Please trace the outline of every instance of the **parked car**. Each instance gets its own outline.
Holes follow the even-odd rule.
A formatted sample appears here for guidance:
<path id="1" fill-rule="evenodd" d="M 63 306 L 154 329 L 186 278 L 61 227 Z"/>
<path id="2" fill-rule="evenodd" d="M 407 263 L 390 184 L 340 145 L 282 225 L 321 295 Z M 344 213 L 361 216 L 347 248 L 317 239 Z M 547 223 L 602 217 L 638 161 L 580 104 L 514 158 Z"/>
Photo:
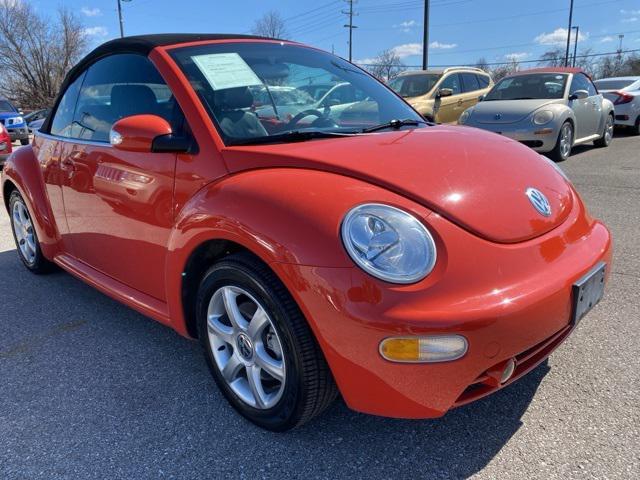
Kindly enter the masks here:
<path id="1" fill-rule="evenodd" d="M 32 112 L 24 116 L 24 119 L 28 126 L 29 133 L 33 135 L 33 131 L 39 129 L 50 112 L 50 109 L 41 109 Z"/>
<path id="2" fill-rule="evenodd" d="M 5 161 L 12 152 L 12 144 L 10 136 L 7 131 L 4 125 L 0 124 L 0 169 L 4 165 Z"/>
<path id="3" fill-rule="evenodd" d="M 567 337 L 602 296 L 611 268 L 611 238 L 605 226 L 590 216 L 574 188 L 556 165 L 520 144 L 477 129 L 431 125 L 381 83 L 339 57 L 297 43 L 234 35 L 165 34 L 117 39 L 98 47 L 71 70 L 49 117 L 30 145 L 13 153 L 6 164 L 1 184 L 20 259 L 28 270 L 42 274 L 56 264 L 114 298 L 200 342 L 215 381 L 234 409 L 259 426 L 279 432 L 301 424 L 321 413 L 340 393 L 350 408 L 371 414 L 407 418 L 434 417 L 508 386 L 545 360 Z M 265 63 L 290 69 L 281 85 L 293 85 L 315 74 L 335 78 L 364 92 L 368 100 L 346 117 L 328 121 L 325 111 L 311 110 L 279 123 L 269 120 L 269 131 L 251 110 L 251 88 L 264 82 L 256 73 Z"/>
<path id="4" fill-rule="evenodd" d="M 600 93 L 614 104 L 615 112 L 615 124 L 622 126 L 629 127 L 635 135 L 640 135 L 640 75 L 633 77 L 620 77 L 601 79 L 594 82 Z"/>
<path id="5" fill-rule="evenodd" d="M 7 99 L 0 98 L 0 123 L 5 126 L 10 136 L 12 142 L 19 140 L 22 145 L 27 145 L 29 142 L 29 133 L 27 125 L 19 110 Z"/>
<path id="6" fill-rule="evenodd" d="M 591 142 L 600 147 L 607 147 L 613 139 L 614 117 L 614 104 L 600 94 L 590 78 L 581 69 L 567 68 L 542 68 L 518 72 L 499 81 L 479 104 L 465 111 L 458 123 L 491 131 L 514 139 L 548 156 L 555 161 L 562 161 L 568 158 L 574 146 Z"/>
<path id="7" fill-rule="evenodd" d="M 487 93 L 493 85 L 492 77 L 481 69 L 470 67 L 452 67 L 447 69 L 420 71 L 408 71 L 401 74 L 390 82 L 390 87 L 400 95 L 420 113 L 427 120 L 438 123 L 455 123 L 464 110 L 476 104 L 481 96 Z"/>

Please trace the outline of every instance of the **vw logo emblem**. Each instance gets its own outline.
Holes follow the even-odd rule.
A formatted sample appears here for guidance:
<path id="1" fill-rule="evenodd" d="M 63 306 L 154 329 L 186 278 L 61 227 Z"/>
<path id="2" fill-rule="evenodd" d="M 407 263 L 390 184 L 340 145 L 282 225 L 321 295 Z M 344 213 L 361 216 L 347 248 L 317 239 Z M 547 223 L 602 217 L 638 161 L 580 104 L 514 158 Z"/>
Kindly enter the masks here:
<path id="1" fill-rule="evenodd" d="M 498 113 L 499 114 L 495 114 L 494 119 L 496 120 L 500 120 L 502 117 L 502 115 Z"/>
<path id="2" fill-rule="evenodd" d="M 239 353 L 241 357 L 247 360 L 252 358 L 253 354 L 253 346 L 251 341 L 247 335 L 241 333 L 236 340 L 236 344 Z"/>
<path id="3" fill-rule="evenodd" d="M 547 198 L 543 193 L 538 190 L 534 188 L 528 188 L 526 191 L 526 195 L 533 206 L 540 214 L 546 217 L 550 216 L 552 212 L 550 204 Z"/>

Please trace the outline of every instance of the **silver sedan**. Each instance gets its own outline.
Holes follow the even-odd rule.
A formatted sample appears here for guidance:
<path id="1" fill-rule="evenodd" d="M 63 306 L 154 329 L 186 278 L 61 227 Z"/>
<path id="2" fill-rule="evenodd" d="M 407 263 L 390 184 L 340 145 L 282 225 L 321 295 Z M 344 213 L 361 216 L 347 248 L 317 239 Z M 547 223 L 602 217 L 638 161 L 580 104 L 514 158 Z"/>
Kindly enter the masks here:
<path id="1" fill-rule="evenodd" d="M 496 84 L 481 102 L 465 111 L 459 119 L 459 124 L 485 129 L 509 137 L 545 154 L 556 161 L 562 161 L 569 157 L 573 146 L 590 142 L 600 147 L 607 147 L 612 140 L 614 125 L 614 104 L 602 96 L 587 75 L 577 69 L 552 68 L 523 71 L 504 78 Z"/>

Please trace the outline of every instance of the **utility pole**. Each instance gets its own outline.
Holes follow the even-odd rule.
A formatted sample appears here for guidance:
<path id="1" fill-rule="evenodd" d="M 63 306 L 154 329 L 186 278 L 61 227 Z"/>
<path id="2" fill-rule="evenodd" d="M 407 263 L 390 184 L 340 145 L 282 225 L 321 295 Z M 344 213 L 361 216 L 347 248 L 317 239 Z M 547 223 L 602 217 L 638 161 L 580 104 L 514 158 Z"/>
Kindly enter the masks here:
<path id="1" fill-rule="evenodd" d="M 117 0 L 117 8 L 119 21 L 120 37 L 124 37 L 124 31 L 123 20 L 121 2 L 129 2 L 133 0 Z"/>
<path id="2" fill-rule="evenodd" d="M 428 65 L 428 59 L 429 37 L 429 20 L 430 0 L 425 0 L 424 14 L 423 37 L 423 54 L 422 69 L 427 71 Z"/>
<path id="3" fill-rule="evenodd" d="M 622 54 L 623 48 L 623 42 L 624 34 L 620 34 L 618 35 L 619 39 L 619 43 L 618 54 L 620 57 Z"/>
<path id="4" fill-rule="evenodd" d="M 579 36 L 579 26 L 575 26 L 571 28 L 575 30 L 574 46 L 573 61 L 572 67 L 576 67 L 577 49 L 577 48 Z"/>
<path id="5" fill-rule="evenodd" d="M 343 26 L 349 29 L 349 61 L 352 62 L 353 46 L 353 30 L 359 27 L 353 25 L 353 16 L 357 14 L 354 13 L 353 7 L 356 0 L 345 0 L 349 5 L 349 10 L 347 11 L 343 10 L 342 13 L 349 16 L 349 23 Z"/>
<path id="6" fill-rule="evenodd" d="M 567 37 L 566 50 L 564 62 L 565 67 L 569 66 L 569 61 L 570 39 L 570 35 L 572 28 L 572 18 L 573 14 L 574 0 L 570 0 L 569 24 L 568 26 L 567 33 Z"/>

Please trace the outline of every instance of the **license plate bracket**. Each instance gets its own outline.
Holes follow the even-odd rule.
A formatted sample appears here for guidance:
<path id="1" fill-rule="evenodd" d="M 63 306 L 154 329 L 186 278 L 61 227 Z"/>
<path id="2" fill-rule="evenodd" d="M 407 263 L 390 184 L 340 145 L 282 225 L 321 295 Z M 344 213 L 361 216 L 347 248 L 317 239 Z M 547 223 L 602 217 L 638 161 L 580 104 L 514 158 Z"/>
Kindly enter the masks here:
<path id="1" fill-rule="evenodd" d="M 574 284 L 572 289 L 573 297 L 573 310 L 571 322 L 574 326 L 578 324 L 591 309 L 602 299 L 604 292 L 606 269 L 606 262 L 600 262 L 585 275 Z"/>

